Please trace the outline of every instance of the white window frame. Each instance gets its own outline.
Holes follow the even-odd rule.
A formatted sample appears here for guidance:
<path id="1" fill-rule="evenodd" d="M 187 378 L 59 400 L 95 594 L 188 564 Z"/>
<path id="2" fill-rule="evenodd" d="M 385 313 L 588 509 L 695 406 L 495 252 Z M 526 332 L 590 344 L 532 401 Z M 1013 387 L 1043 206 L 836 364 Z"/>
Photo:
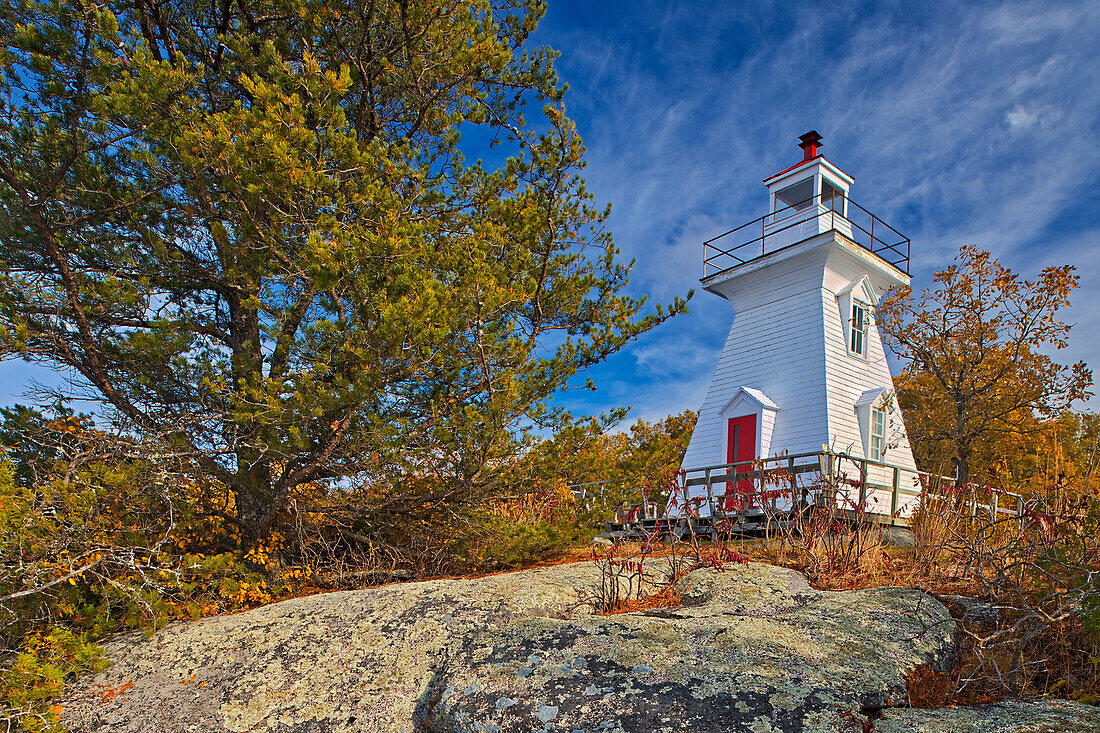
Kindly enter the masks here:
<path id="1" fill-rule="evenodd" d="M 867 357 L 870 309 L 867 303 L 853 298 L 851 302 L 851 308 L 849 325 L 848 348 L 849 352 L 863 357 Z M 857 322 L 857 312 L 861 316 Z"/>
<path id="2" fill-rule="evenodd" d="M 847 193 L 842 187 L 827 176 L 823 176 L 821 188 L 821 203 L 824 208 L 829 209 L 839 214 L 843 217 L 847 218 Z M 827 200 L 825 190 L 826 184 L 832 189 L 833 193 Z"/>
<path id="3" fill-rule="evenodd" d="M 882 461 L 885 447 L 885 442 L 887 419 L 886 410 L 882 407 L 872 406 L 870 410 L 870 416 L 869 433 L 870 437 L 869 456 L 872 460 L 878 461 Z"/>

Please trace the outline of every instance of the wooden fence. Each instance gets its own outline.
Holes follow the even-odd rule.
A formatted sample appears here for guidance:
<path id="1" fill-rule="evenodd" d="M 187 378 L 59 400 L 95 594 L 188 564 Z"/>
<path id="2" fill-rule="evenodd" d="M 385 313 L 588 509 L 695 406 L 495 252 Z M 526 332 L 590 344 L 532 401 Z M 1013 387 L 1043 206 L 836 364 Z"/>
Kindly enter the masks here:
<path id="1" fill-rule="evenodd" d="M 706 530 L 720 520 L 730 520 L 743 529 L 758 528 L 768 521 L 786 521 L 810 507 L 820 507 L 881 524 L 907 526 L 923 495 L 950 497 L 973 516 L 983 513 L 996 521 L 1006 516 L 1023 517 L 1025 504 L 1021 495 L 975 485 L 956 487 L 954 477 L 932 474 L 889 463 L 825 449 L 817 452 L 780 455 L 762 459 L 681 469 L 675 487 L 659 497 L 639 490 L 625 493 L 631 498 L 615 505 L 615 518 L 608 529 L 650 530 L 655 527 L 697 525 Z M 588 508 L 607 505 L 608 481 L 573 485 L 574 496 Z"/>

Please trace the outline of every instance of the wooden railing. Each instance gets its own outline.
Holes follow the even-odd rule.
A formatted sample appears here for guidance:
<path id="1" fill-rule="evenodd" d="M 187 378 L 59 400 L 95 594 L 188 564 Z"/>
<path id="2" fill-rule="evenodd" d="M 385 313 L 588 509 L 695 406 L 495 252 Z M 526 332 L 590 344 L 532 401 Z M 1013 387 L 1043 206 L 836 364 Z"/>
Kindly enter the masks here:
<path id="1" fill-rule="evenodd" d="M 905 524 L 924 496 L 950 497 L 973 515 L 983 511 L 995 520 L 1006 515 L 1022 517 L 1025 510 L 1021 495 L 974 485 L 956 488 L 954 478 L 920 471 L 890 463 L 826 449 L 822 451 L 779 455 L 768 458 L 681 469 L 676 487 L 664 497 L 645 495 L 617 507 L 615 522 L 620 524 L 643 523 L 652 524 L 662 519 L 683 520 L 694 518 L 704 523 L 725 518 L 734 518 L 740 523 L 765 517 L 782 517 L 810 507 L 828 508 L 887 524 Z"/>
<path id="2" fill-rule="evenodd" d="M 730 517 L 740 522 L 790 514 L 809 507 L 833 509 L 886 524 L 904 524 L 922 499 L 931 496 L 955 501 L 957 509 L 976 517 L 981 513 L 996 521 L 1006 516 L 1024 517 L 1024 501 L 1021 495 L 977 485 L 956 486 L 954 477 L 924 472 L 891 463 L 826 449 L 816 452 L 778 455 L 767 458 L 681 469 L 675 487 L 666 493 L 637 489 L 625 493 L 636 497 L 614 507 L 616 525 L 654 525 L 664 520 L 709 522 Z M 576 500 L 590 510 L 598 506 L 609 508 L 606 496 L 609 480 L 570 485 Z"/>
<path id="3" fill-rule="evenodd" d="M 726 507 L 733 502 L 737 514 L 770 508 L 776 510 L 779 498 L 786 498 L 794 505 L 820 505 L 889 518 L 891 522 L 909 514 L 923 492 L 938 495 L 959 497 L 971 513 L 986 512 L 995 520 L 1004 514 L 1022 516 L 1025 504 L 1021 495 L 975 485 L 956 487 L 954 477 L 933 474 L 886 462 L 826 449 L 819 452 L 780 455 L 748 462 L 737 462 L 685 469 L 682 473 L 681 496 L 673 503 L 697 505 L 699 515 L 718 516 L 730 512 Z M 888 492 L 890 499 L 888 509 L 870 500 Z M 693 496 L 691 488 L 705 487 L 705 496 Z M 810 483 L 799 479 L 806 476 L 812 477 Z M 745 482 L 751 482 L 749 490 L 745 490 Z"/>
<path id="4" fill-rule="evenodd" d="M 684 469 L 681 484 L 681 495 L 675 503 L 695 505 L 700 516 L 719 516 L 730 513 L 730 504 L 737 514 L 767 509 L 778 510 L 782 498 L 794 505 L 805 506 L 815 504 L 892 517 L 899 516 L 906 498 L 917 500 L 923 485 L 920 472 L 901 466 L 829 450 L 781 455 L 745 462 L 736 462 Z M 874 505 L 877 495 L 889 491 L 889 509 Z M 703 487 L 706 495 L 694 496 L 693 487 Z"/>

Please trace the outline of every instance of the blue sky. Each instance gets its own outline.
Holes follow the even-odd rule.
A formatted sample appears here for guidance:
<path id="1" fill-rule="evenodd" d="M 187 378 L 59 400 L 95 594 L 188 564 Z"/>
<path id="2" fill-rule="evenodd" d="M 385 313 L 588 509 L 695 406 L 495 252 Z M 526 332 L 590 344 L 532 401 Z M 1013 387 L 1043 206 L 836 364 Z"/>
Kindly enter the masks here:
<path id="1" fill-rule="evenodd" d="M 968 242 L 990 250 L 1005 264 L 1028 277 L 1047 265 L 1075 264 L 1082 282 L 1066 320 L 1075 323 L 1070 348 L 1057 358 L 1100 365 L 1100 24 L 1100 2 L 970 3 L 552 2 L 537 39 L 560 50 L 559 74 L 571 86 L 565 103 L 588 145 L 588 186 L 600 200 L 614 204 L 610 227 L 625 256 L 636 259 L 632 289 L 664 303 L 696 286 L 691 313 L 659 327 L 593 374 L 598 392 L 570 394 L 566 401 L 583 411 L 616 404 L 633 404 L 631 416 L 653 419 L 700 404 L 731 321 L 727 302 L 699 289 L 702 241 L 765 213 L 766 194 L 760 180 L 802 159 L 796 137 L 812 127 L 824 136 L 823 154 L 856 179 L 851 197 L 913 239 L 914 287 L 927 287 L 932 269 L 948 264 L 960 245 Z"/>
<path id="2" fill-rule="evenodd" d="M 656 419 L 700 404 L 731 319 L 726 302 L 699 289 L 701 241 L 765 213 L 766 198 L 761 179 L 800 160 L 796 137 L 812 127 L 824 136 L 823 154 L 856 179 L 851 197 L 913 239 L 914 287 L 926 286 L 932 269 L 947 264 L 961 243 L 976 243 L 1027 277 L 1047 265 L 1075 264 L 1082 281 L 1067 320 L 1076 323 L 1064 361 L 1082 359 L 1100 367 L 1100 79 L 1100 2 L 901 3 L 631 2 L 550 0 L 550 9 L 535 41 L 559 49 L 558 73 L 571 86 L 565 103 L 588 145 L 588 185 L 599 201 L 613 203 L 610 227 L 625 256 L 636 260 L 631 292 L 664 303 L 696 286 L 691 313 L 660 326 L 591 374 L 600 389 L 568 392 L 564 401 L 578 411 L 596 412 L 618 404 L 632 404 L 631 418 Z M 20 362 L 0 363 L 0 405 L 18 401 L 36 372 Z"/>

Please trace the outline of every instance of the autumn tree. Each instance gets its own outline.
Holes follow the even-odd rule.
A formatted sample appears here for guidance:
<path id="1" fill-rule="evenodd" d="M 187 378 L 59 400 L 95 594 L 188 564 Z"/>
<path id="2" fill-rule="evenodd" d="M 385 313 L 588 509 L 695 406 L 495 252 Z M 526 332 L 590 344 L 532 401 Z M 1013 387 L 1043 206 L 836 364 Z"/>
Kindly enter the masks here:
<path id="1" fill-rule="evenodd" d="M 959 483 L 968 483 L 975 451 L 993 436 L 1024 432 L 1039 422 L 1036 418 L 1053 416 L 1090 395 L 1091 372 L 1082 361 L 1069 367 L 1055 362 L 1042 351 L 1065 349 L 1070 326 L 1058 319 L 1078 281 L 1072 266 L 1048 267 L 1034 280 L 1024 280 L 977 247 L 963 246 L 951 266 L 933 275 L 933 286 L 915 296 L 908 287 L 887 294 L 877 308 L 878 323 L 896 354 L 907 362 L 899 381 L 899 399 L 905 411 L 909 433 L 925 456 L 939 452 L 953 462 Z"/>
<path id="2" fill-rule="evenodd" d="M 679 468 L 697 420 L 697 412 L 689 410 L 652 422 L 640 418 L 626 430 L 612 430 L 594 420 L 586 424 L 575 425 L 537 444 L 516 467 L 514 483 L 521 486 L 524 480 L 539 483 L 558 481 L 574 485 L 604 482 L 616 493 L 616 501 L 627 496 L 634 498 L 639 490 L 647 486 L 663 488 Z"/>
<path id="3" fill-rule="evenodd" d="M 1095 485 L 1100 474 L 1100 414 L 1086 411 L 1072 411 L 1061 415 L 1056 425 L 1065 461 L 1072 464 L 1074 473 L 1081 479 Z"/>
<path id="4" fill-rule="evenodd" d="M 512 468 L 509 484 L 513 494 L 496 502 L 479 543 L 468 554 L 478 560 L 513 566 L 529 563 L 588 542 L 612 518 L 621 502 L 634 502 L 642 492 L 650 492 L 650 500 L 659 503 L 666 501 L 695 426 L 697 413 L 691 410 L 656 421 L 637 420 L 628 430 L 620 430 L 596 420 L 575 424 L 536 444 Z M 584 488 L 584 495 L 574 490 Z"/>
<path id="5" fill-rule="evenodd" d="M 391 518 L 427 501 L 458 507 L 498 488 L 500 469 L 517 453 L 517 426 L 559 424 L 566 417 L 547 401 L 579 371 L 600 361 L 683 306 L 642 316 L 643 301 L 623 295 L 628 273 L 579 174 L 585 149 L 564 111 L 551 50 L 527 48 L 544 4 L 525 0 L 229 0 L 222 2 L 111 0 L 100 3 L 18 0 L 0 13 L 0 356 L 24 358 L 70 375 L 60 396 L 94 398 L 126 434 L 143 438 L 184 466 L 195 481 L 225 488 L 233 500 L 222 509 L 249 544 L 264 536 L 300 486 L 371 484 L 374 513 Z"/>

